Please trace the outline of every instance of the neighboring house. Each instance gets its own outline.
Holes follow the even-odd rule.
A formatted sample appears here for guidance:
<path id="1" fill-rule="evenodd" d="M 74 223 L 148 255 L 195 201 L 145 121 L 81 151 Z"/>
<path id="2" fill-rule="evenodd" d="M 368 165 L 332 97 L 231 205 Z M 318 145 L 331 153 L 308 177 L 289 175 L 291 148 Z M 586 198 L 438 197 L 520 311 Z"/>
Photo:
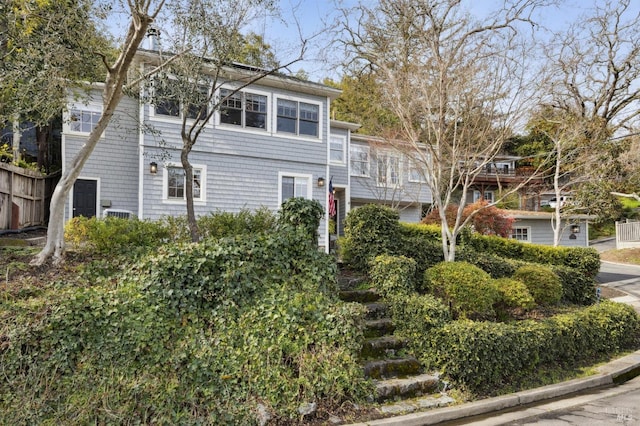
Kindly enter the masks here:
<path id="1" fill-rule="evenodd" d="M 546 245 L 553 245 L 554 241 L 554 234 L 552 226 L 553 213 L 549 212 L 545 212 L 506 210 L 505 212 L 511 217 L 515 219 L 512 229 L 512 233 L 511 238 L 524 242 Z M 594 219 L 594 216 L 583 214 L 570 214 L 562 217 L 561 234 L 559 245 L 564 246 L 586 247 L 589 245 L 588 232 L 589 221 Z"/>
<path id="2" fill-rule="evenodd" d="M 518 162 L 522 157 L 503 155 L 499 155 L 494 158 L 494 160 L 486 165 L 483 171 L 476 176 L 467 195 L 467 202 L 472 203 L 477 201 L 483 199 L 492 204 L 498 197 L 500 189 L 505 190 L 519 185 L 523 186 L 517 191 L 519 208 L 524 209 L 537 210 L 538 202 L 534 194 L 538 193 L 541 186 L 544 183 L 542 178 L 534 176 L 534 168 L 527 166 L 518 166 Z"/>
<path id="3" fill-rule="evenodd" d="M 382 139 L 366 135 L 352 134 L 349 152 L 350 160 L 350 188 L 351 208 L 356 208 L 365 204 L 374 203 L 388 205 L 398 210 L 400 214 L 400 220 L 407 222 L 418 222 L 422 219 L 423 205 L 432 203 L 432 197 L 424 176 L 409 154 L 410 150 L 403 151 L 386 143 Z"/>

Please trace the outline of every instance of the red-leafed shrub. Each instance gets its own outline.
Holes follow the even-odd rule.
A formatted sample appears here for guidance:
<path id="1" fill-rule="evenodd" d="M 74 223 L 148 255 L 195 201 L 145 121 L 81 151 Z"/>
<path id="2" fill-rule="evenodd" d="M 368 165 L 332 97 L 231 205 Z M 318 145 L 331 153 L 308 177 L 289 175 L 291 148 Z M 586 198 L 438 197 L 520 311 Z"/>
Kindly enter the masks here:
<path id="1" fill-rule="evenodd" d="M 506 237 L 510 236 L 514 219 L 508 216 L 505 210 L 500 209 L 494 206 L 489 206 L 487 201 L 481 200 L 468 205 L 463 209 L 462 220 L 466 220 L 469 216 L 473 214 L 471 222 L 476 232 L 485 235 L 497 235 L 502 237 Z M 435 209 L 432 212 L 423 218 L 422 223 L 429 224 L 440 224 L 439 210 Z M 457 213 L 458 205 L 449 205 L 446 210 L 446 216 L 449 224 L 453 224 Z"/>

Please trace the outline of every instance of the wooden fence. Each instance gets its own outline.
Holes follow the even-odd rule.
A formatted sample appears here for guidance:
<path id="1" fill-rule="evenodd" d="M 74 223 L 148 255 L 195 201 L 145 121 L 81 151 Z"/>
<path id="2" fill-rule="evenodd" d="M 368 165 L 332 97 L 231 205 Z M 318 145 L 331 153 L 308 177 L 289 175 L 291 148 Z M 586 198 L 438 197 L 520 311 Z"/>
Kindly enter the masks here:
<path id="1" fill-rule="evenodd" d="M 9 164 L 0 162 L 0 230 L 13 229 L 20 229 L 32 226 L 45 225 L 48 217 L 49 202 L 52 191 L 59 178 L 58 176 L 44 176 L 40 173 L 22 168 Z"/>
<path id="2" fill-rule="evenodd" d="M 616 248 L 619 249 L 640 247 L 640 222 L 616 222 Z"/>

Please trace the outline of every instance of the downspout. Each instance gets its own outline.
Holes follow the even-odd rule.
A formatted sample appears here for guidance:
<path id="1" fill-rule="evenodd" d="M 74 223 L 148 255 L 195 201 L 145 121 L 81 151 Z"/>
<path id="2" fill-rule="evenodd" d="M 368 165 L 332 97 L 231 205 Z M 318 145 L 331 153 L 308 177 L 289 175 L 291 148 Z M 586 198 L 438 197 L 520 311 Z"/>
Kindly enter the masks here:
<path id="1" fill-rule="evenodd" d="M 139 152 L 139 172 L 138 195 L 138 212 L 137 214 L 139 219 L 144 219 L 144 172 L 145 168 L 144 161 L 144 134 L 143 125 L 145 116 L 144 112 L 145 108 L 145 103 L 143 103 L 144 95 L 144 85 L 141 81 L 140 85 L 138 106 L 139 110 L 138 124 Z M 144 72 L 144 67 L 141 63 L 140 68 L 141 76 Z"/>
<path id="2" fill-rule="evenodd" d="M 324 231 L 325 249 L 325 253 L 329 253 L 330 244 L 329 237 L 329 224 L 330 220 L 329 215 L 329 195 L 328 188 L 330 179 L 331 181 L 330 170 L 330 136 L 331 138 L 330 129 L 330 108 L 331 100 L 329 96 L 327 96 L 326 127 L 326 150 L 325 173 L 327 185 L 323 187 L 325 202 L 325 227 Z"/>

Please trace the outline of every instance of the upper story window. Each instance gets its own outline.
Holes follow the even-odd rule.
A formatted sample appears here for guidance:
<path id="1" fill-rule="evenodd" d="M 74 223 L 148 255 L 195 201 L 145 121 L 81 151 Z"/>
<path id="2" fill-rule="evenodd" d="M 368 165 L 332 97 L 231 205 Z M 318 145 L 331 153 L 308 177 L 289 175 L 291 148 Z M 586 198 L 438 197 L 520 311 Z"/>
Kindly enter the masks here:
<path id="1" fill-rule="evenodd" d="M 345 152 L 346 138 L 342 136 L 331 136 L 330 141 L 330 160 L 332 163 L 345 164 Z"/>
<path id="2" fill-rule="evenodd" d="M 156 88 L 154 95 L 154 115 L 159 116 L 181 118 L 183 109 L 187 119 L 205 118 L 208 112 L 207 97 L 207 87 L 201 87 L 199 92 L 194 97 L 188 105 L 183 105 L 180 99 L 177 95 L 171 93 L 171 91 L 160 88 Z"/>
<path id="3" fill-rule="evenodd" d="M 351 175 L 358 176 L 369 176 L 369 147 L 365 146 L 352 145 L 350 151 L 350 165 Z"/>
<path id="4" fill-rule="evenodd" d="M 220 122 L 224 124 L 231 124 L 248 128 L 267 129 L 267 96 L 248 92 L 237 92 L 232 94 L 233 91 L 228 89 L 220 89 L 220 95 L 221 99 L 227 98 L 221 103 L 220 110 Z"/>
<path id="5" fill-rule="evenodd" d="M 165 200 L 172 201 L 182 201 L 186 200 L 185 187 L 186 189 L 186 178 L 184 169 L 182 167 L 174 166 L 170 166 L 166 168 L 165 189 Z M 204 167 L 199 167 L 193 166 L 193 195 L 194 201 L 205 201 L 204 179 L 205 177 L 206 171 Z"/>
<path id="6" fill-rule="evenodd" d="M 377 184 L 380 186 L 393 187 L 401 185 L 401 171 L 400 167 L 401 163 L 398 155 L 384 153 L 377 156 Z"/>
<path id="7" fill-rule="evenodd" d="M 87 105 L 73 105 L 69 111 L 69 131 L 74 132 L 89 134 L 96 126 L 102 115 L 102 108 L 100 105 L 91 103 Z"/>
<path id="8" fill-rule="evenodd" d="M 416 161 L 412 160 L 408 160 L 409 167 L 408 178 L 409 182 L 424 183 L 426 182 L 425 174 L 424 176 L 425 171 L 422 167 L 418 165 Z"/>
<path id="9" fill-rule="evenodd" d="M 483 191 L 485 192 L 481 192 L 477 190 L 474 190 L 473 197 L 473 201 L 476 202 L 480 200 L 482 200 L 486 201 L 490 203 L 494 203 L 495 197 L 494 191 L 488 190 Z"/>
<path id="10" fill-rule="evenodd" d="M 319 114 L 320 108 L 318 104 L 313 104 L 291 100 L 283 99 L 277 99 L 277 131 L 297 135 L 319 137 Z"/>

